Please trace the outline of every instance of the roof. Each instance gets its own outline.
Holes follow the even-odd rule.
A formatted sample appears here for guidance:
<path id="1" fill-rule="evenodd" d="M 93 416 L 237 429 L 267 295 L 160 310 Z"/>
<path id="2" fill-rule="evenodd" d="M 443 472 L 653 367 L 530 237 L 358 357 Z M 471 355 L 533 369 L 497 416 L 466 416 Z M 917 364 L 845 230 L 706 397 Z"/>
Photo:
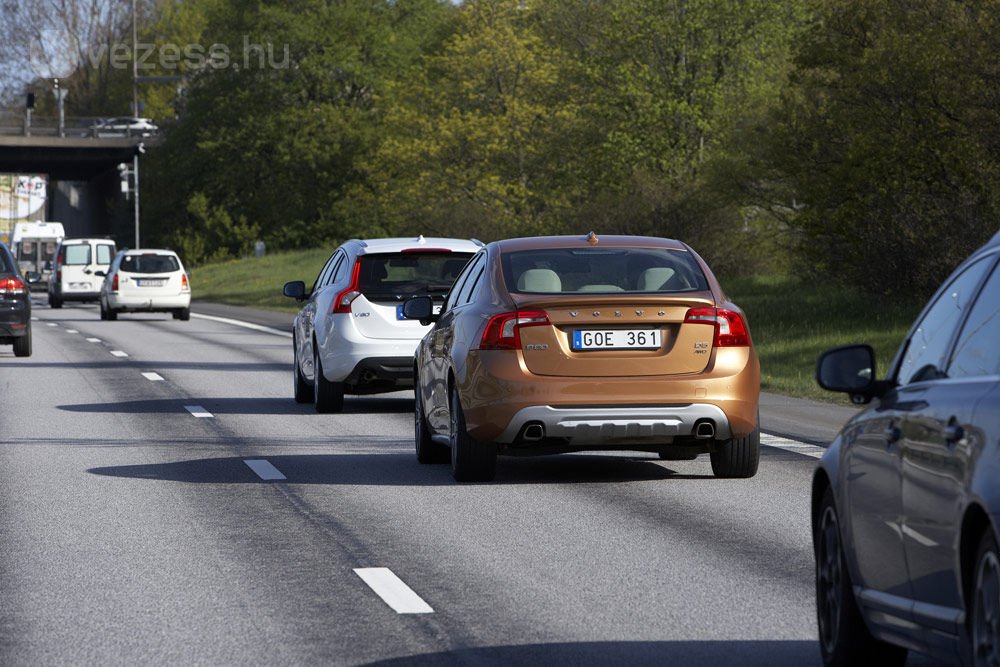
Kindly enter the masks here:
<path id="1" fill-rule="evenodd" d="M 434 249 L 442 249 L 457 252 L 465 252 L 474 253 L 482 247 L 481 243 L 467 239 L 463 239 L 417 236 L 419 237 L 369 239 L 361 240 L 355 239 L 350 242 L 361 244 L 360 254 L 386 253 L 401 252 L 405 250 Z"/>
<path id="2" fill-rule="evenodd" d="M 553 236 L 516 238 L 496 242 L 502 252 L 514 252 L 518 251 L 548 248 L 626 247 L 649 248 L 664 248 L 678 250 L 686 250 L 687 246 L 677 240 L 655 237 L 616 235 L 595 235 L 597 240 L 596 244 L 589 242 L 590 234 L 575 236 Z"/>

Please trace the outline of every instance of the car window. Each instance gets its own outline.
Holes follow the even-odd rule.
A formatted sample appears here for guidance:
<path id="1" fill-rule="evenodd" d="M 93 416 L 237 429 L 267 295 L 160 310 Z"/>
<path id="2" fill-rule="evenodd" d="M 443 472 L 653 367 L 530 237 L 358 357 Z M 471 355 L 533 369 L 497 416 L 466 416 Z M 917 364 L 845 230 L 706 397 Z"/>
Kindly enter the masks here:
<path id="1" fill-rule="evenodd" d="M 91 249 L 89 244 L 74 244 L 72 245 L 63 246 L 60 260 L 63 265 L 70 266 L 87 265 L 91 263 Z"/>
<path id="2" fill-rule="evenodd" d="M 346 253 L 341 252 L 334 265 L 333 269 L 330 273 L 327 279 L 327 284 L 336 284 L 344 277 L 345 271 L 344 269 L 346 264 Z"/>
<path id="3" fill-rule="evenodd" d="M 481 281 L 482 277 L 485 272 L 486 264 L 485 260 L 480 260 L 469 274 L 469 277 L 464 286 L 456 301 L 456 306 L 460 306 L 468 303 L 472 301 L 477 287 Z"/>
<path id="4" fill-rule="evenodd" d="M 97 247 L 97 258 L 96 263 L 102 265 L 106 265 L 110 264 L 114 253 L 114 246 L 106 244 L 99 244 Z"/>
<path id="5" fill-rule="evenodd" d="M 389 298 L 421 294 L 444 297 L 470 258 L 472 253 L 444 252 L 421 252 L 384 253 L 364 255 L 360 257 L 359 290 L 370 299 L 382 297 Z"/>
<path id="6" fill-rule="evenodd" d="M 152 274 L 174 272 L 180 269 L 179 262 L 175 256 L 150 253 L 149 254 L 133 255 L 126 255 L 122 260 L 120 266 L 120 270 L 127 273 L 146 274 Z"/>
<path id="7" fill-rule="evenodd" d="M 7 260 L 7 253 L 0 248 L 0 273 L 12 273 L 13 271 Z"/>
<path id="8" fill-rule="evenodd" d="M 573 293 L 666 293 L 705 291 L 709 289 L 705 275 L 691 254 L 685 250 L 662 248 L 626 248 L 604 247 L 600 248 L 550 248 L 504 253 L 502 259 L 504 278 L 509 291 L 521 293 L 566 294 Z"/>
<path id="9" fill-rule="evenodd" d="M 478 268 L 485 260 L 486 252 L 480 252 L 475 258 L 466 265 L 455 281 L 454 285 L 449 294 L 441 312 L 445 312 L 465 302 L 463 300 L 466 286 Z"/>
<path id="10" fill-rule="evenodd" d="M 1000 348 L 997 344 L 997 332 L 1000 328 L 1000 269 L 995 269 L 982 289 L 959 336 L 948 371 L 949 377 L 969 377 L 995 374 L 1000 372 Z"/>
<path id="11" fill-rule="evenodd" d="M 325 284 L 325 279 L 329 276 L 338 257 L 338 251 L 335 251 L 328 260 L 321 271 L 318 275 L 312 287 L 311 291 L 314 292 Z"/>
<path id="12" fill-rule="evenodd" d="M 903 360 L 896 375 L 898 384 L 902 385 L 946 377 L 943 367 L 943 359 L 955 332 L 986 271 L 992 261 L 984 259 L 975 263 L 962 272 L 939 297 L 926 313 L 911 335 Z"/>

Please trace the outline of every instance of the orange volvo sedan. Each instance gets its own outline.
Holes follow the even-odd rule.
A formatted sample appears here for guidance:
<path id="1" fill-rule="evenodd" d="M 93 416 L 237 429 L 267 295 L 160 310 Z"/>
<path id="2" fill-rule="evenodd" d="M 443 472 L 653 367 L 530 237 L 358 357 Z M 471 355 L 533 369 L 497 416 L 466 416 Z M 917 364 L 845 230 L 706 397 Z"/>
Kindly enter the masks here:
<path id="1" fill-rule="evenodd" d="M 743 311 L 727 299 L 705 261 L 687 245 L 670 239 L 597 235 L 524 238 L 494 242 L 481 249 L 458 276 L 439 313 L 428 296 L 411 297 L 403 306 L 404 317 L 436 324 L 419 344 L 415 357 L 415 434 L 417 457 L 421 463 L 447 462 L 449 449 L 453 475 L 457 481 L 489 481 L 495 474 L 497 455 L 527 455 L 592 450 L 632 450 L 656 452 L 665 460 L 689 460 L 708 452 L 716 477 L 747 478 L 756 474 L 759 457 L 759 363 Z"/>

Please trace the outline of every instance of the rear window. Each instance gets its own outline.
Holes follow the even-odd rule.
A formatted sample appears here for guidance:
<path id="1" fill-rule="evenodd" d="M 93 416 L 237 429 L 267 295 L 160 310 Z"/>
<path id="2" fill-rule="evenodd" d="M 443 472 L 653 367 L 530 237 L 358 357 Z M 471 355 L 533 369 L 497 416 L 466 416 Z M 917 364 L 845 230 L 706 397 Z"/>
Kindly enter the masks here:
<path id="1" fill-rule="evenodd" d="M 63 246 L 61 254 L 62 254 L 61 260 L 63 265 L 69 266 L 78 265 L 86 265 L 91 263 L 91 249 L 89 244 L 75 244 Z"/>
<path id="2" fill-rule="evenodd" d="M 97 246 L 97 264 L 106 265 L 111 263 L 114 253 L 114 246 L 105 244 L 101 244 Z"/>
<path id="3" fill-rule="evenodd" d="M 394 298 L 407 295 L 422 294 L 444 296 L 467 262 L 472 257 L 472 253 L 442 252 L 393 253 L 364 255 L 360 258 L 359 290 L 369 298 Z"/>
<path id="4" fill-rule="evenodd" d="M 544 249 L 504 253 L 501 259 L 506 284 L 511 292 L 552 294 L 667 293 L 705 291 L 709 289 L 706 277 L 692 255 L 688 251 L 660 248 L 570 248 Z"/>
<path id="5" fill-rule="evenodd" d="M 179 270 L 180 266 L 176 257 L 172 255 L 148 254 L 141 255 L 126 255 L 122 260 L 120 267 L 121 272 L 141 274 L 152 274 L 173 272 Z"/>
<path id="6" fill-rule="evenodd" d="M 0 273 L 12 273 L 14 272 L 12 268 L 9 264 L 7 260 L 7 253 L 3 251 L 3 248 L 0 248 Z"/>

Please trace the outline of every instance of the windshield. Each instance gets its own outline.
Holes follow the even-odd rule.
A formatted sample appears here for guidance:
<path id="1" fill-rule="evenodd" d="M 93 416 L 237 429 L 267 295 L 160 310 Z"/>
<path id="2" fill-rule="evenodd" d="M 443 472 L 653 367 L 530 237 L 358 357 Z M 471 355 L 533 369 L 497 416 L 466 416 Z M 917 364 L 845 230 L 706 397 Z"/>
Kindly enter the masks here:
<path id="1" fill-rule="evenodd" d="M 667 293 L 705 291 L 709 289 L 704 274 L 691 254 L 684 250 L 657 248 L 558 248 L 522 251 L 503 254 L 501 259 L 506 283 L 510 291 L 522 293 L 569 294 L 590 293 Z"/>
<path id="2" fill-rule="evenodd" d="M 121 272 L 144 274 L 167 273 L 177 271 L 181 268 L 177 259 L 174 255 L 144 254 L 142 255 L 126 255 L 122 260 L 120 267 Z"/>
<path id="3" fill-rule="evenodd" d="M 447 293 L 455 279 L 472 255 L 471 253 L 446 252 L 435 252 L 406 252 L 386 254 L 374 254 L 362 256 L 359 274 L 359 290 L 368 297 L 395 297 L 417 294 L 427 294 L 441 296 Z"/>

